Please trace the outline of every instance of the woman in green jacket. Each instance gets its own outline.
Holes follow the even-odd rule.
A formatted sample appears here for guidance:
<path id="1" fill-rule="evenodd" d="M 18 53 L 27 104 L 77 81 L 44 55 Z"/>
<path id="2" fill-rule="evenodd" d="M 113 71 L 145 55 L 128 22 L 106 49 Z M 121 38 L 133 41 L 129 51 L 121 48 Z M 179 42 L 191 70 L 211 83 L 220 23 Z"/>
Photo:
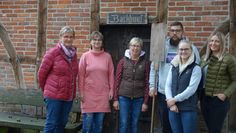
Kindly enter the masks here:
<path id="1" fill-rule="evenodd" d="M 209 133 L 220 133 L 223 126 L 224 120 L 230 107 L 230 103 L 229 99 L 231 95 L 232 95 L 236 88 L 236 61 L 235 57 L 228 53 L 226 53 L 227 50 L 225 37 L 221 32 L 217 32 L 212 34 L 209 38 L 206 51 L 206 54 L 202 57 L 201 66 L 205 75 L 204 80 L 204 91 L 205 93 L 201 102 L 201 109 L 205 121 L 209 131 Z"/>

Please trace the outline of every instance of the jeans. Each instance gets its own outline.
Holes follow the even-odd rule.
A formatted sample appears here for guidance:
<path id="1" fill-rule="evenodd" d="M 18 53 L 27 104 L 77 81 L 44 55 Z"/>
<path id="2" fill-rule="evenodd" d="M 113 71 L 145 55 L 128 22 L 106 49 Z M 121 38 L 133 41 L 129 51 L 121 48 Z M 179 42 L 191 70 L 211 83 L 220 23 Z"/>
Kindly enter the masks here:
<path id="1" fill-rule="evenodd" d="M 195 111 L 181 111 L 177 113 L 175 112 L 169 111 L 169 118 L 171 127 L 173 131 L 173 133 L 196 133 L 197 117 L 197 112 Z"/>
<path id="2" fill-rule="evenodd" d="M 119 133 L 127 133 L 127 129 L 128 131 L 129 129 L 130 133 L 137 133 L 138 122 L 142 107 L 142 105 L 144 100 L 143 96 L 142 98 L 136 98 L 132 99 L 127 97 L 119 96 L 119 109 L 120 107 L 119 116 Z M 130 123 L 130 128 L 129 125 L 129 121 Z"/>
<path id="3" fill-rule="evenodd" d="M 218 97 L 214 96 L 215 97 L 204 96 L 202 101 L 201 102 L 201 109 L 203 116 L 204 119 L 208 128 L 208 132 L 211 133 L 221 133 L 221 132 L 223 125 L 225 119 L 228 111 L 229 111 L 230 107 L 230 103 L 229 99 L 225 99 L 225 101 L 221 101 Z"/>
<path id="4" fill-rule="evenodd" d="M 67 122 L 68 122 L 68 118 L 72 105 L 73 102 L 71 101 L 66 101 L 56 100 L 48 98 L 45 98 L 47 113 L 46 117 L 46 121 L 44 129 L 44 133 L 63 133 Z"/>
<path id="5" fill-rule="evenodd" d="M 103 120 L 105 115 L 105 113 L 99 112 L 97 113 L 83 113 L 83 122 L 82 133 L 102 133 L 103 124 Z"/>
<path id="6" fill-rule="evenodd" d="M 158 109 L 158 114 L 159 114 L 162 127 L 162 132 L 165 133 L 172 133 L 172 131 L 169 120 L 168 109 L 167 107 L 166 98 L 164 94 L 158 92 L 157 99 L 158 106 L 157 111 Z"/>

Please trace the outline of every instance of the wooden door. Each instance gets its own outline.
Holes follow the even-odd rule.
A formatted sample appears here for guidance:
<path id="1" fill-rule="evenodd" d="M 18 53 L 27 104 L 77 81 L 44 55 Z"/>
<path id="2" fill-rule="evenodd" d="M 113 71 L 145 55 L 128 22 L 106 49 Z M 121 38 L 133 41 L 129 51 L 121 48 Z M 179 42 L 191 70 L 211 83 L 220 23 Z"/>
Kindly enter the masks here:
<path id="1" fill-rule="evenodd" d="M 143 51 L 147 52 L 146 53 L 145 59 L 149 59 L 150 49 L 150 47 L 151 25 L 135 25 L 137 26 L 129 25 L 108 25 L 110 26 L 105 25 L 107 26 L 102 26 L 101 25 L 100 30 L 104 36 L 104 47 L 106 51 L 110 53 L 113 59 L 115 69 L 120 59 L 124 57 L 124 53 L 127 48 L 128 48 L 128 44 L 132 37 L 139 37 L 143 40 L 144 44 Z M 118 113 L 113 110 L 112 113 L 106 115 L 104 123 L 104 128 L 103 133 L 117 133 L 118 131 Z M 149 111 L 145 113 L 142 113 L 140 119 L 138 128 L 140 133 L 149 132 L 150 128 L 151 104 L 151 102 L 149 102 Z M 111 105 L 112 107 L 112 102 Z"/>
<path id="2" fill-rule="evenodd" d="M 119 61 L 124 55 L 125 50 L 128 48 L 128 44 L 132 37 L 141 37 L 139 38 L 143 39 L 144 45 L 143 49 L 146 53 L 146 59 L 149 59 L 150 47 L 150 42 L 151 26 L 149 25 L 139 25 L 135 26 L 123 25 L 115 26 L 117 25 L 114 25 L 110 26 L 102 26 L 101 25 L 100 30 L 104 36 L 104 40 L 105 50 L 109 52 L 112 56 L 115 67 Z"/>

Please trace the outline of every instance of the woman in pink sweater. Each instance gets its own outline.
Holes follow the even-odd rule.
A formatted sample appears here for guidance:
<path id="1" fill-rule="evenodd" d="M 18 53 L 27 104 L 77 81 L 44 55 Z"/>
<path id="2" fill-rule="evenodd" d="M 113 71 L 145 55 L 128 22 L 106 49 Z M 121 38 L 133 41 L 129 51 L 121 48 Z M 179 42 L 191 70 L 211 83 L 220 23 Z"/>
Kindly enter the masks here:
<path id="1" fill-rule="evenodd" d="M 113 64 L 112 59 L 109 53 L 105 52 L 103 48 L 103 35 L 97 31 L 93 31 L 90 39 L 91 49 L 83 54 L 80 59 L 79 66 L 79 93 L 81 100 L 81 108 L 83 115 L 83 133 L 102 133 L 103 121 L 105 113 L 111 111 L 110 109 L 109 100 L 111 100 L 113 96 L 114 74 L 114 68 Z"/>

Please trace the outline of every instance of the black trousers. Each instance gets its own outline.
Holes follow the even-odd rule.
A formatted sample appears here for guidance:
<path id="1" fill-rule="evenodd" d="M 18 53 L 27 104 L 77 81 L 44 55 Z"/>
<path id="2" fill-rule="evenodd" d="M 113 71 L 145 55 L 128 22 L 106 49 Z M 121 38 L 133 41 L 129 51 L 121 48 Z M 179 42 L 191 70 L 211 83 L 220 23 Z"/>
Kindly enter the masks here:
<path id="1" fill-rule="evenodd" d="M 225 99 L 225 101 L 221 101 L 218 97 L 214 96 L 213 97 L 207 96 L 203 96 L 201 100 L 201 110 L 205 121 L 207 126 L 208 130 L 209 133 L 221 133 L 222 128 L 224 123 L 224 121 L 228 112 L 230 108 L 230 103 L 229 99 Z"/>

